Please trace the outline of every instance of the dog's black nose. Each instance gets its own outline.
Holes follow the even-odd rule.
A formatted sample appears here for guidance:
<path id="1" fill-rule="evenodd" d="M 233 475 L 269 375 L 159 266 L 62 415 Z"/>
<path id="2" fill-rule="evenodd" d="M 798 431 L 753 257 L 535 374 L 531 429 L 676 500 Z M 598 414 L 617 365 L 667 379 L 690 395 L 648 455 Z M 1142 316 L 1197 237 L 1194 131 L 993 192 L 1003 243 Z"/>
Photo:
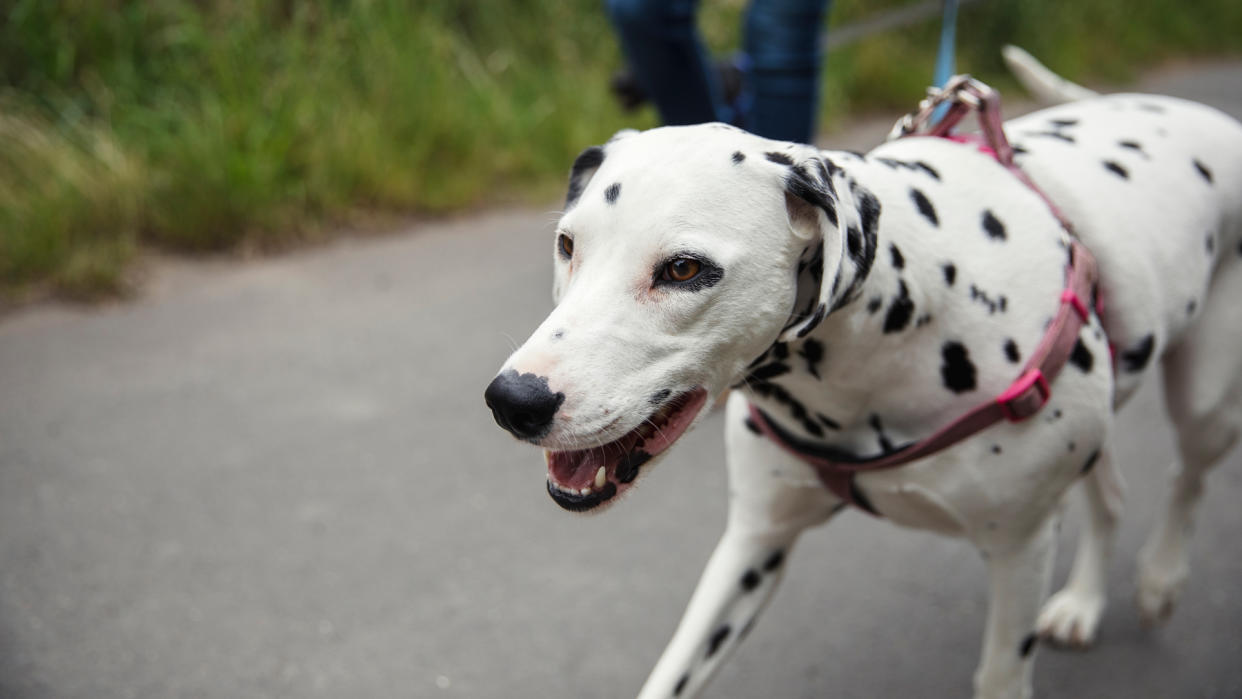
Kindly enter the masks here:
<path id="1" fill-rule="evenodd" d="M 547 433 L 551 426 L 554 416 L 564 399 L 564 393 L 552 393 L 549 388 L 547 378 L 528 373 L 519 375 L 515 370 L 508 370 L 497 376 L 487 388 L 484 395 L 486 403 L 491 408 L 496 423 L 520 439 L 535 440 Z"/>

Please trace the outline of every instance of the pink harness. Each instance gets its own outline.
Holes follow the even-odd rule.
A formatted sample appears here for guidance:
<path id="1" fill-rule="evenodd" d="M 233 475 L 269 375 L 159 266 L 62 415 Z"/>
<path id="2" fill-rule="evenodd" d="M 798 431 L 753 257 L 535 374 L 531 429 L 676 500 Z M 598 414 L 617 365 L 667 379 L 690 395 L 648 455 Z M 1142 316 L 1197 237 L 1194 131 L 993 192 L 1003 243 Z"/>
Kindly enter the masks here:
<path id="1" fill-rule="evenodd" d="M 1051 397 L 1051 385 L 1071 355 L 1082 325 L 1088 322 L 1090 311 L 1086 300 L 1095 295 L 1099 313 L 1099 297 L 1094 292 L 1098 276 L 1096 262 L 1088 250 L 1073 235 L 1073 229 L 1061 212 L 1013 161 L 1013 151 L 1004 134 L 1000 119 L 999 98 L 990 88 L 966 76 L 954 76 L 945 87 L 920 104 L 920 111 L 899 121 L 891 138 L 913 136 L 942 101 L 951 104 L 943 119 L 926 134 L 972 145 L 992 156 L 1041 197 L 1071 237 L 1068 266 L 1058 312 L 1035 351 L 1029 357 L 1019 377 L 996 398 L 978 406 L 926 438 L 882 457 L 848 461 L 826 455 L 823 447 L 800 440 L 774 424 L 753 402 L 749 406 L 750 419 L 762 434 L 814 468 L 823 484 L 840 498 L 878 517 L 878 513 L 857 488 L 853 480 L 857 473 L 892 468 L 936 453 L 1001 421 L 1020 422 L 1034 416 Z M 969 111 L 978 109 L 983 136 L 950 134 L 951 129 Z"/>

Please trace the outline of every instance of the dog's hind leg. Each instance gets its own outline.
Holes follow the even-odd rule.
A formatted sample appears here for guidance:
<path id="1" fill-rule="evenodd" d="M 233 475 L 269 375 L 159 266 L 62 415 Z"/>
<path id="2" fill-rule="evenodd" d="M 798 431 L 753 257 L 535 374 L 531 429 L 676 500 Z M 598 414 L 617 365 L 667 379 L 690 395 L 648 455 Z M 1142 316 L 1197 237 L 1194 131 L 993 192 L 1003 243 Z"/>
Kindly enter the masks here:
<path id="1" fill-rule="evenodd" d="M 1058 511 L 1049 514 L 1033 531 L 1007 550 L 989 552 L 987 559 L 990 597 L 980 665 L 974 676 L 975 699 L 1030 699 L 1032 663 L 1037 638 L 1035 627 L 1038 610 L 1048 591 L 1056 542 Z"/>
<path id="2" fill-rule="evenodd" d="M 1163 360 L 1165 397 L 1170 417 L 1176 430 L 1179 463 L 1174 464 L 1172 484 L 1164 509 L 1139 556 L 1138 602 L 1144 621 L 1155 622 L 1169 617 L 1189 572 L 1188 541 L 1206 472 L 1224 458 L 1242 435 L 1242 313 L 1236 300 L 1242 297 L 1242 266 L 1230 259 L 1213 282 L 1207 307 L 1190 332 L 1173 347 Z"/>
<path id="3" fill-rule="evenodd" d="M 746 399 L 737 391 L 729 398 L 726 429 L 730 492 L 729 517 L 725 533 L 713 553 L 676 632 L 641 691 L 639 699 L 688 698 L 698 694 L 722 662 L 742 640 L 775 591 L 791 548 L 800 532 L 831 517 L 841 506 L 841 501 L 824 489 L 809 468 L 747 428 Z"/>
<path id="4" fill-rule="evenodd" d="M 1124 496 L 1124 484 L 1108 449 L 1104 447 L 1087 461 L 1084 468 L 1088 471 L 1083 478 L 1083 490 L 1087 507 L 1087 517 L 1067 584 L 1044 605 L 1037 622 L 1039 637 L 1059 644 L 1083 647 L 1092 642 L 1106 602 L 1106 573 L 1111 556 Z"/>

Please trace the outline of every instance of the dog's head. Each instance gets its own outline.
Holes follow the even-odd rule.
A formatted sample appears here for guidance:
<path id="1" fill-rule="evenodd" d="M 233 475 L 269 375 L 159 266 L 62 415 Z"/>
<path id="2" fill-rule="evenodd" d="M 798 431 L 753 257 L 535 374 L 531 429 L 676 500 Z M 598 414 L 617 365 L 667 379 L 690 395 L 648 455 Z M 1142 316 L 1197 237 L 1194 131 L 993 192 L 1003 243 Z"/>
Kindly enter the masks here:
<path id="1" fill-rule="evenodd" d="M 484 395 L 498 423 L 517 437 L 546 448 L 549 492 L 560 506 L 573 510 L 593 509 L 629 487 L 644 464 L 659 456 L 695 423 L 718 393 L 742 379 L 749 365 L 775 342 L 803 337 L 855 290 L 874 254 L 874 228 L 878 210 L 874 197 L 852 186 L 843 173 L 811 146 L 769 141 L 720 124 L 620 133 L 605 145 L 586 149 L 573 164 L 565 211 L 553 235 L 555 309 L 506 363 Z"/>

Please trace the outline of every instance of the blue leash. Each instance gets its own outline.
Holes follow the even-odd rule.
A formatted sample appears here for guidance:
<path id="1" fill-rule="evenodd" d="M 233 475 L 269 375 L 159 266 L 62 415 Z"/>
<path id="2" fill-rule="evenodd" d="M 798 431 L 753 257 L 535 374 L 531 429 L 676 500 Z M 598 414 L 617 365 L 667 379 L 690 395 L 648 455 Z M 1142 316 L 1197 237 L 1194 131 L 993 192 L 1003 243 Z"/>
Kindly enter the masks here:
<path id="1" fill-rule="evenodd" d="M 955 43 L 957 11 L 957 0 L 943 0 L 943 12 L 941 34 L 933 80 L 934 85 L 942 88 L 954 73 L 955 55 Z M 941 105 L 933 114 L 931 121 L 932 125 L 939 122 L 948 108 L 948 103 Z"/>

